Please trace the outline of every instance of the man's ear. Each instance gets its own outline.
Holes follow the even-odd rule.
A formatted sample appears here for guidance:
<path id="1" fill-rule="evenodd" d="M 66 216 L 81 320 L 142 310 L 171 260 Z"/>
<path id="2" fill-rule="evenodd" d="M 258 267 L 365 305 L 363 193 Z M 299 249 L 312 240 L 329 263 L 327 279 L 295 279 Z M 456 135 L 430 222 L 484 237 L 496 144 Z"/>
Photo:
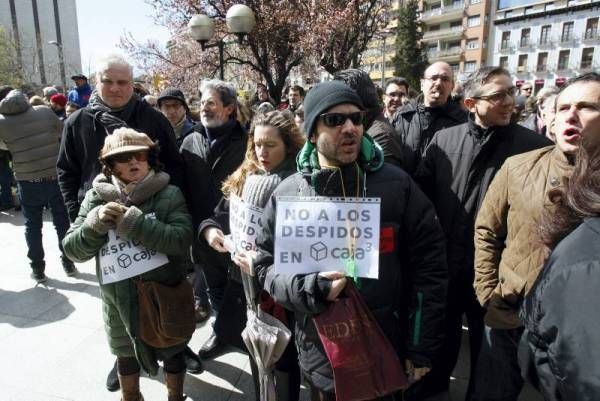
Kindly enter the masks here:
<path id="1" fill-rule="evenodd" d="M 463 102 L 466 108 L 471 112 L 475 112 L 475 108 L 476 100 L 472 98 L 466 97 Z"/>

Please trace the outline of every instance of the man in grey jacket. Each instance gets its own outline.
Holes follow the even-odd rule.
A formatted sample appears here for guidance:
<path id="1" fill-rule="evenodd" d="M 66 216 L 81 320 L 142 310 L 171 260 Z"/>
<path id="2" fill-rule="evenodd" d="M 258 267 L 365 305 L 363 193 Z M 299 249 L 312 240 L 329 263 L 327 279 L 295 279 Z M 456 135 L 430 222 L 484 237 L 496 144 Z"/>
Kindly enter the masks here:
<path id="1" fill-rule="evenodd" d="M 28 256 L 32 270 L 31 277 L 39 283 L 46 282 L 44 254 L 42 239 L 43 208 L 49 205 L 59 241 L 59 246 L 62 252 L 61 242 L 69 227 L 68 215 L 58 186 L 55 166 L 59 149 L 59 141 L 62 124 L 51 109 L 45 106 L 30 106 L 27 97 L 20 91 L 7 88 L 0 93 L 0 140 L 4 141 L 13 157 L 13 166 L 17 182 L 20 200 L 25 220 L 25 236 L 28 248 Z M 75 275 L 77 271 L 73 263 L 63 254 L 61 258 L 65 273 L 69 276 Z"/>

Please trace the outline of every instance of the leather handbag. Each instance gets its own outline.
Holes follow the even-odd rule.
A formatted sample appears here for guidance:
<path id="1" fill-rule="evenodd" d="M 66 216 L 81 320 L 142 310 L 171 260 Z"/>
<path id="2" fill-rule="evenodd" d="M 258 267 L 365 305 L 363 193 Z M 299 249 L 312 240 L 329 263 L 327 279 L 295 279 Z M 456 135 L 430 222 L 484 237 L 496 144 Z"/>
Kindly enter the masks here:
<path id="1" fill-rule="evenodd" d="M 139 311 L 139 334 L 142 341 L 155 348 L 166 348 L 186 343 L 190 340 L 196 327 L 194 312 L 194 301 L 192 285 L 184 278 L 177 286 L 170 286 L 150 281 L 135 281 L 137 287 Z"/>

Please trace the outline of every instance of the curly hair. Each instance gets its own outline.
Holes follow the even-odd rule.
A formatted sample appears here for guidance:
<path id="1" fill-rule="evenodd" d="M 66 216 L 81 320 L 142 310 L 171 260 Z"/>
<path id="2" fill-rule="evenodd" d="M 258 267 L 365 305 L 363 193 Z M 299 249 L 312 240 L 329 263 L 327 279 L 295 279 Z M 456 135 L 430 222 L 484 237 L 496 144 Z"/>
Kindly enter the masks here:
<path id="1" fill-rule="evenodd" d="M 245 158 L 242 164 L 229 176 L 224 181 L 222 187 L 222 191 L 225 197 L 229 197 L 232 194 L 241 196 L 246 177 L 257 172 L 260 168 L 254 145 L 254 134 L 257 126 L 271 126 L 276 128 L 285 146 L 287 157 L 295 156 L 303 146 L 305 141 L 305 137 L 295 123 L 293 119 L 289 118 L 284 112 L 278 110 L 263 114 L 258 114 L 254 117 L 248 137 Z"/>

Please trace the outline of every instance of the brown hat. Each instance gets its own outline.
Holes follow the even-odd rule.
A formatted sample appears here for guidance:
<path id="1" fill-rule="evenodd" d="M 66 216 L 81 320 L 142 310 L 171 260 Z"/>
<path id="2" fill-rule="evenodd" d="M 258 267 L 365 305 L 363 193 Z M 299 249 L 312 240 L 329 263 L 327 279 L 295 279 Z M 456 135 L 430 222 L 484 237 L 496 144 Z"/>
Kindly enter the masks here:
<path id="1" fill-rule="evenodd" d="M 104 159 L 117 154 L 142 151 L 147 151 L 155 147 L 155 144 L 146 134 L 138 132 L 130 128 L 119 128 L 114 131 L 113 134 L 106 137 L 104 145 L 101 151 L 100 158 Z"/>

